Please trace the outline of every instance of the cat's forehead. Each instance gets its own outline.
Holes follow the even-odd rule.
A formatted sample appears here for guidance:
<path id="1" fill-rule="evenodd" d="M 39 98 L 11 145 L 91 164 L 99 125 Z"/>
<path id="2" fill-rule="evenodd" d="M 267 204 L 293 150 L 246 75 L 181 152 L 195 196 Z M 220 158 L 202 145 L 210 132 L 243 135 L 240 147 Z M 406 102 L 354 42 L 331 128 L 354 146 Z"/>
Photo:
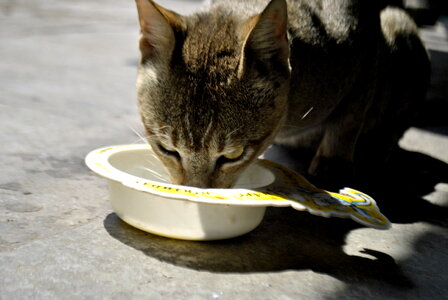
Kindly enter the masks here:
<path id="1" fill-rule="evenodd" d="M 184 62 L 187 68 L 193 72 L 203 71 L 207 73 L 235 69 L 238 63 L 242 46 L 238 33 L 238 24 L 231 18 L 226 18 L 217 14 L 198 14 L 189 20 L 182 48 L 182 54 Z"/>
<path id="2" fill-rule="evenodd" d="M 267 112 L 243 110 L 241 107 L 234 105 L 225 109 L 220 105 L 209 103 L 205 104 L 208 111 L 202 110 L 206 107 L 195 106 L 190 104 L 180 108 L 175 114 L 173 110 L 168 118 L 159 119 L 153 123 L 153 132 L 166 143 L 175 147 L 182 146 L 189 149 L 197 149 L 211 148 L 221 152 L 225 148 L 240 145 L 244 145 L 246 141 L 253 140 L 257 140 L 263 137 L 269 129 L 269 118 L 272 112 Z"/>
<path id="3" fill-rule="evenodd" d="M 153 138 L 156 138 L 158 141 L 167 146 L 179 149 L 187 149 L 197 151 L 201 149 L 213 149 L 217 151 L 222 151 L 228 143 L 230 136 L 225 125 L 224 127 L 210 119 L 208 124 L 204 124 L 205 119 L 200 122 L 202 126 L 198 126 L 198 120 L 193 121 L 188 115 L 183 118 L 179 118 L 170 124 L 174 125 L 163 125 L 166 123 L 160 123 L 152 127 Z"/>

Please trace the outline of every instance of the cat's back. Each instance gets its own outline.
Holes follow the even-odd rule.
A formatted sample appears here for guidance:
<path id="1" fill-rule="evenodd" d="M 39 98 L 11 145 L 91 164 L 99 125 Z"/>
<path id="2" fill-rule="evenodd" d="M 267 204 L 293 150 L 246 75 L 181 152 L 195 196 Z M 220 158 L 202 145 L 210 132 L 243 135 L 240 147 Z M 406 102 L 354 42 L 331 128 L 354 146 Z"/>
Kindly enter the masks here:
<path id="1" fill-rule="evenodd" d="M 379 4 L 375 1 L 343 0 L 287 0 L 288 10 L 288 31 L 291 41 L 298 39 L 302 42 L 317 45 L 324 45 L 331 42 L 335 42 L 339 44 L 356 42 L 357 37 L 361 36 L 361 32 L 378 28 L 379 17 Z M 260 13 L 266 6 L 270 0 L 214 0 L 207 10 L 212 14 L 242 22 L 248 18 Z"/>

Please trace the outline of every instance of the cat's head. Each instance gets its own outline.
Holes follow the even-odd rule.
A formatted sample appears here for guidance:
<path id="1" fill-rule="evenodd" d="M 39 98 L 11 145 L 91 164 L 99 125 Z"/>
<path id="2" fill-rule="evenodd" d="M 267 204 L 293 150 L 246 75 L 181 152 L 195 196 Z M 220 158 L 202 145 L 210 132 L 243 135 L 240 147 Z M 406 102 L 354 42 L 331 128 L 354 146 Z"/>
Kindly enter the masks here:
<path id="1" fill-rule="evenodd" d="M 286 4 L 284 0 L 273 0 L 260 14 L 241 20 L 222 8 L 186 17 L 165 9 L 148 0 L 136 0 L 138 9 L 141 29 L 140 50 L 142 55 L 138 74 L 137 87 L 141 116 L 151 145 L 169 172 L 172 183 L 200 187 L 226 188 L 233 185 L 241 172 L 270 145 L 285 115 L 290 73 L 289 60 L 289 48 L 286 31 L 287 25 Z"/>

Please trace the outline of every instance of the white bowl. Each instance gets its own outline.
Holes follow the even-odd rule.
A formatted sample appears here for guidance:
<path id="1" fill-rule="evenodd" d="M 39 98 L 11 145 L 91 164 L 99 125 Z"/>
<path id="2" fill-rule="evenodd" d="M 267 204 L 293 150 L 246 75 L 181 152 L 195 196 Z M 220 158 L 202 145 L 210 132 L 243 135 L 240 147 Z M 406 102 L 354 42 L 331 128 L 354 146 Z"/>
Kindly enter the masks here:
<path id="1" fill-rule="evenodd" d="M 262 220 L 265 212 L 266 206 L 216 204 L 190 201 L 179 197 L 168 197 L 142 190 L 141 183 L 151 181 L 176 189 L 182 188 L 202 193 L 205 189 L 191 188 L 172 185 L 168 183 L 168 176 L 162 164 L 148 145 L 125 145 L 127 146 L 110 147 L 92 151 L 86 158 L 86 163 L 92 170 L 109 179 L 112 208 L 121 219 L 133 226 L 148 232 L 172 238 L 191 240 L 207 240 L 226 239 L 242 235 L 256 228 Z M 271 171 L 255 163 L 244 171 L 234 188 L 255 188 L 271 184 L 275 178 Z"/>
<path id="2" fill-rule="evenodd" d="M 136 144 L 103 148 L 92 151 L 86 156 L 86 164 L 93 171 L 109 180 L 112 208 L 120 218 L 131 225 L 148 232 L 167 237 L 190 240 L 213 240 L 230 238 L 245 234 L 257 227 L 263 218 L 266 206 L 275 206 L 292 207 L 297 210 L 305 210 L 317 216 L 350 218 L 361 224 L 379 229 L 386 229 L 390 227 L 390 222 L 379 210 L 374 200 L 366 194 L 346 187 L 337 193 L 328 192 L 314 186 L 299 174 L 278 164 L 265 160 L 257 160 L 241 174 L 233 189 L 206 189 L 169 184 L 167 174 L 162 164 L 148 145 Z"/>

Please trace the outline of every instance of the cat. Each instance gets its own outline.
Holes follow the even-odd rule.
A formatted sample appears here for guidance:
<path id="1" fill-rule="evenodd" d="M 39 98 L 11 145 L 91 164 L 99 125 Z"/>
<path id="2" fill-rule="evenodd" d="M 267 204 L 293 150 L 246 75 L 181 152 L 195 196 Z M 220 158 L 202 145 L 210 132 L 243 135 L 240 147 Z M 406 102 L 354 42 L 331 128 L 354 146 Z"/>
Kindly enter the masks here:
<path id="1" fill-rule="evenodd" d="M 205 188 L 229 188 L 235 183 L 239 174 L 273 143 L 290 147 L 312 149 L 314 156 L 309 164 L 308 173 L 317 178 L 332 180 L 357 173 L 358 167 L 368 164 L 375 165 L 383 161 L 391 147 L 396 143 L 412 117 L 410 113 L 424 98 L 430 71 L 427 53 L 418 35 L 416 25 L 406 13 L 399 8 L 382 6 L 380 1 L 346 0 L 327 0 L 217 1 L 207 8 L 190 16 L 182 16 L 149 0 L 136 0 L 141 32 L 139 44 L 141 55 L 137 79 L 137 93 L 142 121 L 147 133 L 148 141 L 167 169 L 172 183 Z"/>

